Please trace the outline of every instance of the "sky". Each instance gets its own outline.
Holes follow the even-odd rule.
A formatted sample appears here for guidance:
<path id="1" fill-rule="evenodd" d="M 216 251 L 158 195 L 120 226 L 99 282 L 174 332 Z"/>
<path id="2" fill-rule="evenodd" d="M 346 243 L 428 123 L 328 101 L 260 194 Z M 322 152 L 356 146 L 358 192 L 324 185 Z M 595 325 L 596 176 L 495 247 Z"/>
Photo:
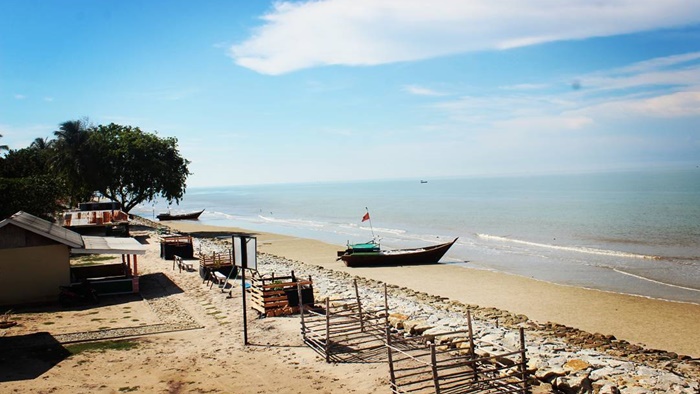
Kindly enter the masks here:
<path id="1" fill-rule="evenodd" d="M 669 167 L 696 168 L 700 163 L 700 0 L 469 0 L 450 0 L 188 1 L 0 0 L 0 144 L 15 149 L 26 148 L 35 138 L 51 138 L 61 122 L 88 117 L 91 123 L 131 125 L 164 137 L 176 137 L 181 155 L 190 161 L 189 187 L 403 178 L 422 179 L 468 176 L 519 175 Z"/>

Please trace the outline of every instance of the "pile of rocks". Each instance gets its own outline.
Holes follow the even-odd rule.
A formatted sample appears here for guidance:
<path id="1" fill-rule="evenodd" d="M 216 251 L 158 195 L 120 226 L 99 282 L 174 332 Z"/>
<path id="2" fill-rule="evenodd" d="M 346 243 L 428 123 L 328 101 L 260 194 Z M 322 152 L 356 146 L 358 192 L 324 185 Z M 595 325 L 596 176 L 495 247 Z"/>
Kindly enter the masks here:
<path id="1" fill-rule="evenodd" d="M 554 323 L 538 324 L 524 316 L 493 308 L 484 308 L 396 286 L 387 285 L 389 312 L 403 316 L 392 320 L 395 327 L 411 335 L 429 334 L 431 330 L 467 330 L 466 312 L 471 312 L 475 337 L 510 348 L 516 348 L 518 338 L 517 327 L 525 327 L 529 371 L 532 377 L 533 393 L 558 392 L 575 393 L 700 393 L 700 360 L 663 351 L 647 349 L 609 335 L 593 334 Z M 349 298 L 355 296 L 353 281 L 357 281 L 363 304 L 372 310 L 384 306 L 384 283 L 266 254 L 259 254 L 258 267 L 261 273 L 289 274 L 293 270 L 297 276 L 312 276 L 317 299 L 330 298 Z M 219 251 L 227 245 L 206 239 L 198 239 L 198 247 L 205 252 Z"/>

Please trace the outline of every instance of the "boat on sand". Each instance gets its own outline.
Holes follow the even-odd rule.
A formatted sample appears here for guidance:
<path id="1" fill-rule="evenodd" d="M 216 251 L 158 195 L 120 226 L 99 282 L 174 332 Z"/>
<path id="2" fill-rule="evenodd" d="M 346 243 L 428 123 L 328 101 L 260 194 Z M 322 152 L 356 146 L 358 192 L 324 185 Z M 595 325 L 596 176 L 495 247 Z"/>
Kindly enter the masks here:
<path id="1" fill-rule="evenodd" d="M 158 220 L 162 221 L 171 220 L 197 220 L 204 211 L 205 210 L 201 210 L 201 211 L 189 213 L 180 214 L 162 213 L 157 216 Z"/>
<path id="2" fill-rule="evenodd" d="M 455 242 L 459 239 L 457 237 L 452 241 L 447 243 L 419 248 L 386 250 L 382 250 L 379 243 L 374 240 L 366 243 L 356 244 L 349 244 L 346 250 L 342 251 L 338 251 L 338 260 L 342 260 L 346 266 L 353 267 L 388 266 L 414 265 L 421 264 L 432 264 L 437 263 Z"/>

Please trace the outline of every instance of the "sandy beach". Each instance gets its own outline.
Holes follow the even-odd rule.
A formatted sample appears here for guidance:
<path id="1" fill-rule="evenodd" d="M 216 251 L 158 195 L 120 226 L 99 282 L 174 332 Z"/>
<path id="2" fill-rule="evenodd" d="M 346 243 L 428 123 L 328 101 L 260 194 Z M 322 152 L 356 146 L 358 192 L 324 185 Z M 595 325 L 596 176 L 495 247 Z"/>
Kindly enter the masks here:
<path id="1" fill-rule="evenodd" d="M 258 233 L 258 250 L 264 252 L 388 283 L 484 307 L 493 307 L 524 315 L 540 323 L 554 322 L 594 333 L 608 334 L 649 348 L 665 350 L 700 358 L 700 305 L 688 303 L 673 302 L 552 284 L 513 275 L 447 265 L 436 265 L 403 267 L 349 268 L 335 260 L 336 251 L 344 249 L 343 245 L 333 245 L 309 239 L 291 237 L 277 234 Z M 187 233 L 245 232 L 245 229 L 204 226 L 189 222 L 171 223 L 174 228 Z"/>
<path id="2" fill-rule="evenodd" d="M 229 293 L 203 282 L 196 272 L 181 272 L 159 256 L 159 241 L 155 231 L 145 229 L 140 238 L 148 247 L 146 256 L 139 257 L 143 295 L 106 297 L 98 307 L 63 310 L 57 306 L 18 310 L 13 317 L 19 325 L 0 331 L 0 339 L 40 333 L 62 344 L 47 353 L 5 348 L 0 354 L 0 392 L 73 393 L 118 393 L 122 392 L 167 393 L 308 393 L 362 393 L 389 392 L 387 363 L 348 363 L 328 364 L 304 344 L 299 333 L 299 316 L 258 319 L 255 311 L 247 310 L 249 345 L 243 345 L 241 288 L 235 284 Z M 526 316 L 538 323 L 554 322 L 589 332 L 610 335 L 650 349 L 659 349 L 700 358 L 700 305 L 670 302 L 556 285 L 509 275 L 445 265 L 386 268 L 348 268 L 335 260 L 335 253 L 341 247 L 312 240 L 258 232 L 258 252 L 423 292 L 468 304 L 501 309 Z M 132 346 L 127 349 L 104 349 L 74 353 L 70 340 L 76 332 L 101 331 L 112 331 L 118 339 Z M 199 237 L 210 238 L 246 230 L 205 226 L 190 222 L 170 222 L 172 229 Z M 139 334 L 140 330 L 154 329 L 157 333 Z"/>

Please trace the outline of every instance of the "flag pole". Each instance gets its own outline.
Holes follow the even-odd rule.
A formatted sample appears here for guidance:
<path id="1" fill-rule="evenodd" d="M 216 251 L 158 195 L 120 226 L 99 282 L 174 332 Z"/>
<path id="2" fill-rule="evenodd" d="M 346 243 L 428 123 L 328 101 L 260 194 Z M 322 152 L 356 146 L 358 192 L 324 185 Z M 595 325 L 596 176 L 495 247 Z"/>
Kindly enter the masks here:
<path id="1" fill-rule="evenodd" d="M 366 206 L 366 210 L 370 226 L 371 231 L 373 236 L 373 242 L 376 238 L 376 237 L 373 231 L 373 228 L 371 219 L 371 215 L 369 215 L 369 212 L 367 207 Z"/>

